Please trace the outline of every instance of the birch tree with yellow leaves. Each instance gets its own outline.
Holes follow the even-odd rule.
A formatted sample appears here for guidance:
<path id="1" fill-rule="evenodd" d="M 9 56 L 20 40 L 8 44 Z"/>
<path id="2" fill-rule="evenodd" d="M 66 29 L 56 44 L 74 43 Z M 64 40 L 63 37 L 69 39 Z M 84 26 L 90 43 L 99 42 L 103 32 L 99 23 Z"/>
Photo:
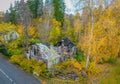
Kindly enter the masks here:
<path id="1" fill-rule="evenodd" d="M 112 58 L 112 59 L 116 59 L 116 58 L 118 55 L 120 49 L 119 45 L 120 47 L 120 27 L 118 26 L 119 24 L 119 20 L 116 18 L 118 18 L 120 14 L 117 10 L 119 7 L 114 10 L 114 9 L 113 5 L 110 5 L 108 9 L 107 7 L 104 11 L 101 11 L 101 16 L 100 14 L 97 18 L 96 14 L 98 13 L 94 13 L 95 18 L 94 19 L 95 21 L 93 27 L 94 25 L 94 30 L 91 29 L 91 25 L 89 22 L 86 35 L 83 35 L 81 38 L 82 41 L 80 43 L 82 51 L 84 51 L 84 53 L 87 57 L 87 60 L 86 67 L 88 66 L 89 60 L 90 59 L 96 63 L 102 62 L 103 61 L 107 61 Z M 118 12 L 116 13 L 112 12 L 114 11 Z"/>

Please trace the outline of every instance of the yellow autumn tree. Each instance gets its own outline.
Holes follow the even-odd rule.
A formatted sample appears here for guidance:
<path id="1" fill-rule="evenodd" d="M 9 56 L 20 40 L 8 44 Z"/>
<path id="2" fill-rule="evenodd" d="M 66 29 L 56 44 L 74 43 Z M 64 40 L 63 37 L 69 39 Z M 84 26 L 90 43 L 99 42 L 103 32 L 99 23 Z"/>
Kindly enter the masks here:
<path id="1" fill-rule="evenodd" d="M 65 26 L 64 24 L 65 28 L 63 34 L 67 37 L 72 41 L 75 42 L 76 41 L 75 37 L 76 38 L 74 35 L 74 29 L 71 25 L 71 23 L 69 19 L 69 18 L 66 17 L 64 21 L 65 22 Z M 74 21 L 71 22 L 74 23 Z"/>
<path id="2" fill-rule="evenodd" d="M 64 32 L 65 36 L 66 36 L 72 41 L 76 44 L 77 44 L 80 39 L 81 34 L 82 30 L 81 22 L 80 18 L 80 14 L 78 12 L 75 16 L 71 16 L 73 17 L 72 19 L 69 15 L 69 18 L 65 18 L 65 25 L 66 29 L 65 27 L 65 34 Z M 72 20 L 72 21 L 71 22 L 71 20 Z"/>
<path id="3" fill-rule="evenodd" d="M 78 12 L 74 17 L 74 33 L 79 39 L 80 33 L 82 28 L 81 28 L 80 15 Z"/>
<path id="4" fill-rule="evenodd" d="M 39 21 L 39 25 L 38 23 L 37 29 L 39 33 L 39 37 L 42 43 L 43 42 L 48 42 L 48 38 L 50 33 L 51 28 L 50 24 L 51 26 L 51 18 L 48 16 L 43 17 L 45 18 L 40 18 Z"/>
<path id="5" fill-rule="evenodd" d="M 50 38 L 49 36 L 50 41 L 52 44 L 56 44 L 60 38 L 61 32 L 60 28 L 56 27 L 54 28 L 52 28 L 50 34 Z"/>
<path id="6" fill-rule="evenodd" d="M 59 22 L 54 19 L 50 20 L 53 21 L 51 23 L 51 27 L 52 27 L 50 31 L 49 40 L 52 44 L 56 44 L 60 39 L 61 35 L 61 31 L 60 22 Z"/>
<path id="7" fill-rule="evenodd" d="M 116 26 L 117 22 L 116 24 L 116 20 L 112 15 L 112 11 L 110 9 L 106 9 L 108 10 L 105 10 L 103 14 L 100 16 L 99 20 L 94 23 L 94 27 L 93 34 L 91 41 L 91 42 L 88 41 L 91 36 L 90 33 L 90 28 L 88 24 L 88 27 L 87 34 L 83 36 L 82 35 L 81 41 L 82 39 L 82 43 L 80 44 L 83 51 L 84 51 L 85 55 L 87 55 L 89 46 L 91 46 L 90 55 L 92 59 L 96 62 L 101 62 L 102 59 L 106 60 L 106 61 L 111 58 L 116 58 L 118 56 L 119 48 L 119 37 L 118 32 L 119 34 L 119 28 Z"/>
<path id="8" fill-rule="evenodd" d="M 83 29 L 83 27 L 81 25 L 80 14 L 78 12 L 74 17 L 74 37 L 73 37 L 75 41 L 75 42 L 80 50 L 80 46 L 79 48 L 78 43 L 80 40 L 82 35 Z"/>

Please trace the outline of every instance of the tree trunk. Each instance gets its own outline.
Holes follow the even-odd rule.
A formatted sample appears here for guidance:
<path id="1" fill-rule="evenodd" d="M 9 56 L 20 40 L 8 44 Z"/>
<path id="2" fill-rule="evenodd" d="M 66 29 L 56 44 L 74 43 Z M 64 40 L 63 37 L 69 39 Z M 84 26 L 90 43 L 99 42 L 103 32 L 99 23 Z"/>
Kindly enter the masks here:
<path id="1" fill-rule="evenodd" d="M 91 18 L 91 22 L 92 26 L 91 24 L 91 30 L 90 35 L 91 33 L 90 38 L 89 42 L 90 44 L 88 51 L 88 54 L 86 62 L 86 69 L 88 69 L 89 60 L 90 58 L 91 46 L 92 39 L 93 35 L 94 25 L 94 20 L 93 7 L 93 0 L 90 0 L 90 10 Z"/>
<path id="2" fill-rule="evenodd" d="M 26 43 L 26 50 L 28 50 L 28 47 L 29 43 L 28 45 L 29 41 L 28 43 L 29 39 L 28 32 L 28 28 L 26 26 L 24 29 L 25 33 Z"/>

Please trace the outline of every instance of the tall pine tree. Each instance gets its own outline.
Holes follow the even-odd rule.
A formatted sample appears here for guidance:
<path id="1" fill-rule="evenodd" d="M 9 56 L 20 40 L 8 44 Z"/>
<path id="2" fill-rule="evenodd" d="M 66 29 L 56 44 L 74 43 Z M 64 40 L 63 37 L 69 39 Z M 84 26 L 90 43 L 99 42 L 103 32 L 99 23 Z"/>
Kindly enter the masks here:
<path id="1" fill-rule="evenodd" d="M 63 26 L 64 20 L 65 6 L 64 0 L 53 0 L 54 12 L 54 17 L 57 21 L 61 22 L 61 26 Z"/>
<path id="2" fill-rule="evenodd" d="M 43 0 L 39 0 L 37 10 L 37 17 L 44 15 L 43 14 Z"/>
<path id="3" fill-rule="evenodd" d="M 38 18 L 37 17 L 42 15 L 43 11 L 42 13 L 43 5 L 43 0 L 28 0 L 27 3 L 31 12 L 32 13 L 34 18 Z"/>
<path id="4" fill-rule="evenodd" d="M 9 10 L 10 11 L 9 15 L 10 13 L 10 22 L 14 24 L 16 24 L 16 17 L 15 19 L 16 15 L 16 11 L 14 7 L 13 7 L 11 3 Z"/>

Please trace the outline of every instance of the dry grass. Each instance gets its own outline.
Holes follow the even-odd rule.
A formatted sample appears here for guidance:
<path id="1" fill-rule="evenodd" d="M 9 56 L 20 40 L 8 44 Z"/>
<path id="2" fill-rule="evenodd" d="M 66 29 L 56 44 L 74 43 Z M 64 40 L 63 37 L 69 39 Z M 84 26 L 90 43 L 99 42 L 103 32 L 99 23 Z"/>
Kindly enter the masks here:
<path id="1" fill-rule="evenodd" d="M 89 76 L 89 77 L 85 79 L 86 78 L 80 78 L 80 81 L 68 80 L 64 80 L 56 78 L 47 79 L 43 78 L 40 78 L 42 83 L 43 84 L 120 84 L 120 59 L 119 57 L 116 63 L 111 65 L 112 64 L 107 63 L 103 64 L 98 64 L 98 66 L 97 67 L 101 69 L 101 72 L 98 74 Z"/>
<path id="2" fill-rule="evenodd" d="M 112 67 L 113 66 L 107 63 L 104 64 L 98 64 L 97 66 L 100 70 L 99 74 L 89 76 L 87 82 L 87 84 L 98 84 L 102 79 L 103 81 L 104 76 L 105 78 L 107 74 L 108 75 L 112 70 L 111 66 Z"/>
<path id="3" fill-rule="evenodd" d="M 42 84 L 87 84 L 86 81 L 86 79 L 84 78 L 80 78 L 82 79 L 78 81 L 70 80 L 64 80 L 57 78 L 53 78 L 49 79 L 41 78 L 40 76 L 40 80 Z"/>
<path id="4" fill-rule="evenodd" d="M 49 81 L 48 79 L 47 84 L 86 84 L 85 81 L 81 81 L 83 82 L 79 81 L 67 80 L 63 80 L 55 78 L 50 80 Z"/>
<path id="5" fill-rule="evenodd" d="M 100 84 L 120 84 L 120 58 L 118 58 L 117 63 L 113 66 L 112 67 L 113 69 L 111 73 L 100 82 Z"/>

